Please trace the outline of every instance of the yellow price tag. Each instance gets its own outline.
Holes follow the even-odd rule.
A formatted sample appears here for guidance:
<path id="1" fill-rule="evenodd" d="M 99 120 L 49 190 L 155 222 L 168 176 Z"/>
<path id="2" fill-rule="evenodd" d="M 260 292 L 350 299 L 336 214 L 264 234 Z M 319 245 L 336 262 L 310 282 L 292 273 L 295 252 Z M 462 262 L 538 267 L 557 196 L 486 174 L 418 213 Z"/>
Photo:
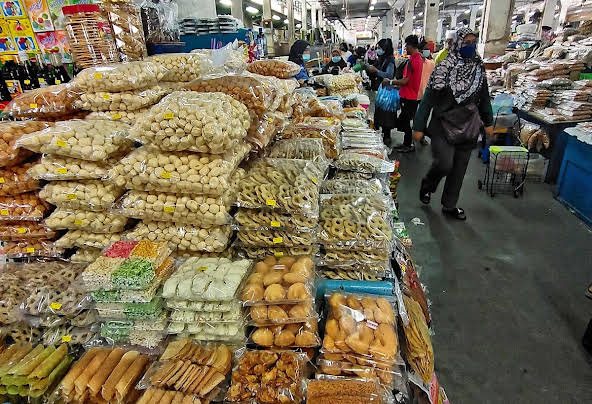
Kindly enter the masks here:
<path id="1" fill-rule="evenodd" d="M 406 272 L 406 266 L 402 264 L 401 263 L 400 267 L 402 271 L 402 272 Z"/>
<path id="2" fill-rule="evenodd" d="M 29 105 L 31 109 L 36 109 L 38 106 L 38 104 L 34 103 L 32 103 Z"/>
<path id="3" fill-rule="evenodd" d="M 4 177 L 0 177 L 0 184 L 4 184 L 5 182 L 5 178 Z"/>
<path id="4" fill-rule="evenodd" d="M 58 310 L 61 309 L 62 305 L 62 304 L 57 302 L 53 302 L 51 303 L 50 304 L 50 308 L 54 310 Z"/>
<path id="5" fill-rule="evenodd" d="M 58 174 L 67 174 L 68 170 L 67 168 L 63 167 L 62 168 L 58 168 L 57 171 Z"/>
<path id="6" fill-rule="evenodd" d="M 164 212 L 170 213 L 174 213 L 175 209 L 175 207 L 173 206 L 164 206 L 163 208 Z"/>
<path id="7" fill-rule="evenodd" d="M 162 178 L 165 179 L 170 179 L 171 177 L 171 172 L 163 171 L 161 175 Z"/>
<path id="8" fill-rule="evenodd" d="M 23 81 L 25 85 L 26 83 L 27 85 L 31 83 L 31 81 L 27 79 L 26 79 Z"/>
<path id="9" fill-rule="evenodd" d="M 65 141 L 58 139 L 56 140 L 56 144 L 58 147 L 62 147 L 62 148 L 67 146 L 67 143 Z"/>
<path id="10" fill-rule="evenodd" d="M 202 272 L 207 270 L 208 268 L 206 266 L 202 266 L 196 269 L 199 271 L 203 271 Z"/>
<path id="11" fill-rule="evenodd" d="M 117 113 L 113 115 L 112 118 L 112 119 L 117 120 L 122 118 L 122 115 L 118 113 Z"/>
<path id="12" fill-rule="evenodd" d="M 45 82 L 44 78 L 38 78 L 39 83 L 44 83 Z"/>
<path id="13" fill-rule="evenodd" d="M 311 179 L 314 184 L 317 184 L 317 179 L 318 178 L 314 177 Z"/>
<path id="14" fill-rule="evenodd" d="M 27 247 L 26 250 L 27 253 L 34 253 L 35 251 L 36 250 L 32 247 Z"/>
<path id="15" fill-rule="evenodd" d="M 9 215 L 9 211 L 7 210 L 0 210 L 0 215 L 7 216 Z"/>
<path id="16" fill-rule="evenodd" d="M 61 341 L 64 343 L 71 342 L 72 339 L 71 335 L 64 335 L 66 336 L 62 336 Z"/>
<path id="17" fill-rule="evenodd" d="M 166 113 L 165 112 L 163 116 L 165 120 L 166 118 L 167 120 L 172 119 L 175 117 L 174 113 L 170 112 Z"/>
<path id="18" fill-rule="evenodd" d="M 282 224 L 278 221 L 271 221 L 271 227 L 280 227 L 281 225 Z"/>
<path id="19" fill-rule="evenodd" d="M 276 252 L 275 251 L 274 256 L 279 258 L 280 257 L 281 257 L 285 254 L 282 252 Z"/>
<path id="20" fill-rule="evenodd" d="M 111 99 L 111 95 L 109 94 L 103 94 L 103 96 L 102 96 L 105 100 L 109 100 Z"/>
<path id="21" fill-rule="evenodd" d="M 272 199 L 267 199 L 266 201 L 266 205 L 274 207 L 276 206 L 276 200 Z"/>
<path id="22" fill-rule="evenodd" d="M 77 199 L 77 195 L 76 194 L 68 193 L 67 195 L 66 193 L 66 198 L 70 200 L 75 200 Z"/>
<path id="23" fill-rule="evenodd" d="M 277 237 L 273 238 L 273 244 L 278 244 L 283 242 L 283 237 Z"/>
<path id="24" fill-rule="evenodd" d="M 57 80 L 56 78 L 55 82 L 56 86 L 58 84 L 61 84 L 61 80 Z"/>
<path id="25" fill-rule="evenodd" d="M 95 79 L 102 79 L 103 77 L 102 73 L 95 73 L 94 76 Z"/>
<path id="26" fill-rule="evenodd" d="M 81 220 L 77 219 L 74 220 L 74 225 L 79 226 L 81 226 L 83 224 Z"/>
<path id="27" fill-rule="evenodd" d="M 26 228 L 22 227 L 18 228 L 17 229 L 17 233 L 20 234 L 24 234 L 26 232 Z"/>

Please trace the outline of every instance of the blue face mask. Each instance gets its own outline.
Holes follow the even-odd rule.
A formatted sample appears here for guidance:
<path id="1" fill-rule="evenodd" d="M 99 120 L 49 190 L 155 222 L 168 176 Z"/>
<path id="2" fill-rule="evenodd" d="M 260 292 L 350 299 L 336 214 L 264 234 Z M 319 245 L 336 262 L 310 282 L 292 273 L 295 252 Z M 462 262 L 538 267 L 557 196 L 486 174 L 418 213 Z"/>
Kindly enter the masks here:
<path id="1" fill-rule="evenodd" d="M 471 44 L 473 45 L 468 45 L 462 46 L 459 50 L 460 55 L 464 58 L 470 58 L 475 56 L 476 50 L 476 44 Z"/>
<path id="2" fill-rule="evenodd" d="M 422 50 L 422 55 L 426 58 L 428 58 L 430 55 L 430 51 L 428 50 Z"/>
<path id="3" fill-rule="evenodd" d="M 380 49 L 379 49 L 376 51 L 377 55 L 382 55 L 384 54 L 384 50 Z"/>
<path id="4" fill-rule="evenodd" d="M 303 54 L 302 57 L 303 61 L 306 62 L 310 60 L 310 54 Z"/>
<path id="5" fill-rule="evenodd" d="M 342 59 L 341 56 L 333 56 L 332 59 L 333 62 L 336 63 L 337 63 Z"/>

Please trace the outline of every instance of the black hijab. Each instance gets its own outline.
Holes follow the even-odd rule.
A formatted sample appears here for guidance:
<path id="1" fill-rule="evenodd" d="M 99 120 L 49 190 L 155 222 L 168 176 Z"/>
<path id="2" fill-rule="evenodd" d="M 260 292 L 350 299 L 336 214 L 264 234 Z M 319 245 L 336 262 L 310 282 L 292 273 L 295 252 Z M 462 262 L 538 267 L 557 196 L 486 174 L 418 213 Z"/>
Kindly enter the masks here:
<path id="1" fill-rule="evenodd" d="M 304 62 L 302 58 L 302 55 L 307 47 L 310 46 L 308 42 L 304 40 L 298 40 L 291 46 L 288 60 L 298 64 L 299 65 L 303 66 Z"/>
<path id="2" fill-rule="evenodd" d="M 394 62 L 394 55 L 393 57 L 394 51 L 392 41 L 390 38 L 383 38 L 376 44 L 385 52 L 381 55 L 378 55 L 378 62 L 377 66 L 383 71 L 385 70 L 389 63 Z"/>

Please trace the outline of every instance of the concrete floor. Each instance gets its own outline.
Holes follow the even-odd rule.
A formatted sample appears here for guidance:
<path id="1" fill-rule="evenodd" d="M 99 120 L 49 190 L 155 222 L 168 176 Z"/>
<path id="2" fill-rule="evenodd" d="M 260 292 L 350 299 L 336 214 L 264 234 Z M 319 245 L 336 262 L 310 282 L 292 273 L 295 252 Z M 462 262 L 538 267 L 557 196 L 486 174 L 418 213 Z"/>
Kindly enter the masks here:
<path id="1" fill-rule="evenodd" d="M 431 160 L 430 146 L 418 147 L 416 153 L 400 156 L 402 177 L 399 190 L 400 213 L 414 242 L 413 255 L 421 268 L 420 277 L 427 288 L 432 310 L 436 372 L 452 403 L 592 403 L 592 360 L 581 346 L 581 338 L 592 315 L 592 302 L 583 295 L 592 277 L 592 230 L 552 197 L 551 186 L 544 184 L 528 184 L 521 200 L 508 195 L 498 195 L 493 199 L 477 189 L 477 180 L 484 173 L 484 167 L 474 154 L 466 176 L 459 206 L 466 209 L 468 222 L 460 222 L 442 217 L 440 209 L 440 191 L 433 195 L 431 206 L 422 206 L 418 199 L 419 181 L 429 167 Z M 412 225 L 411 218 L 420 218 L 424 225 Z"/>

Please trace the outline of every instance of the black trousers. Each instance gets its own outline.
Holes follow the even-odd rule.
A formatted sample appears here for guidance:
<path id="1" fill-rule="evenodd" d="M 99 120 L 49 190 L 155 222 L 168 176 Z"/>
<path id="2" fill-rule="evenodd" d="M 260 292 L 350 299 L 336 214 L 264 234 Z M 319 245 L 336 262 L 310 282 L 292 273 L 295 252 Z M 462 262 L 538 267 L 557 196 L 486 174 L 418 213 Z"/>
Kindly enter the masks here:
<path id="1" fill-rule="evenodd" d="M 408 146 L 412 145 L 412 133 L 411 122 L 414 118 L 419 104 L 419 100 L 413 100 L 405 99 L 401 98 L 401 112 L 398 118 L 397 123 L 397 129 L 405 133 L 403 146 Z"/>
<path id="2" fill-rule="evenodd" d="M 472 149 L 472 145 L 452 145 L 447 142 L 443 135 L 431 135 L 431 144 L 433 159 L 432 165 L 426 176 L 422 182 L 422 191 L 435 192 L 442 178 L 446 176 L 441 202 L 444 208 L 454 208 L 456 207 L 466 171 L 470 158 Z"/>

